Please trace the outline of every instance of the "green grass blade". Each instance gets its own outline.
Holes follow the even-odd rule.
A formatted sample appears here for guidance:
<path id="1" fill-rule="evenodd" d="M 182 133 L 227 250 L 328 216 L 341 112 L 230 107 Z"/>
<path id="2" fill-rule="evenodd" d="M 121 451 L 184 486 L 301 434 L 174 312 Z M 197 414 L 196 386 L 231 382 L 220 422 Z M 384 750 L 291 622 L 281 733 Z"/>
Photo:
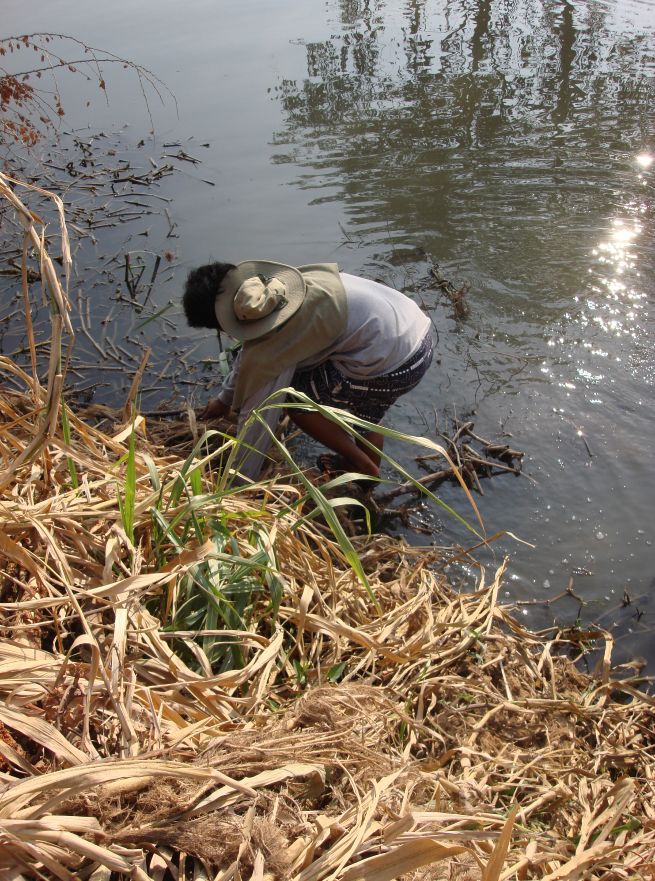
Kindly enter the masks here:
<path id="1" fill-rule="evenodd" d="M 136 331 L 140 330 L 147 325 L 158 318 L 159 318 L 174 307 L 174 303 L 170 300 L 169 303 L 147 318 L 142 321 L 138 323 L 134 326 L 134 330 Z"/>
<path id="2" fill-rule="evenodd" d="M 246 430 L 251 420 L 258 420 L 264 427 L 296 477 L 300 480 L 308 494 L 323 516 L 349 565 L 363 584 L 378 614 L 382 614 L 382 610 L 365 573 L 360 559 L 337 517 L 333 508 L 318 487 L 309 481 L 303 472 L 298 466 L 284 444 L 279 440 L 262 417 L 257 409 L 247 421 L 245 428 Z"/>
<path id="3" fill-rule="evenodd" d="M 263 411 L 269 408 L 314 410 L 350 434 L 369 448 L 373 446 L 357 429 L 379 432 L 385 437 L 426 448 L 443 456 L 452 467 L 483 531 L 484 526 L 474 499 L 444 447 L 427 438 L 407 434 L 388 427 L 369 422 L 346 411 L 317 404 L 306 395 L 292 388 L 287 388 L 279 391 L 269 397 L 259 409 Z M 402 465 L 382 450 L 382 459 L 395 469 L 405 480 L 410 482 L 424 495 L 437 504 L 465 528 L 483 542 L 484 536 L 463 517 L 435 494 L 415 479 Z M 288 395 L 295 400 L 284 400 Z M 356 475 L 360 477 L 367 475 Z"/>
<path id="4" fill-rule="evenodd" d="M 68 409 L 66 404 L 62 397 L 61 404 L 61 417 L 63 438 L 67 446 L 71 447 L 71 431 L 70 422 L 68 416 Z M 72 486 L 76 490 L 79 486 L 79 481 L 76 467 L 73 459 L 67 456 L 66 458 Z"/>
<path id="5" fill-rule="evenodd" d="M 121 498 L 119 491 L 119 507 L 123 528 L 131 543 L 134 544 L 134 534 L 136 491 L 136 432 L 133 418 L 132 429 L 130 433 L 124 482 L 124 493 Z"/>

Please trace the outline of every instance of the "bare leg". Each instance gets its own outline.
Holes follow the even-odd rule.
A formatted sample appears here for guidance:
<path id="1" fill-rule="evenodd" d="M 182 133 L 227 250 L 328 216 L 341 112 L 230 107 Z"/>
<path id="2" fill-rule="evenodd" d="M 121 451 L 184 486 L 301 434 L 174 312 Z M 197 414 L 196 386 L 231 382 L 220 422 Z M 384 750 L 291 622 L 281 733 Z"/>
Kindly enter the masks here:
<path id="1" fill-rule="evenodd" d="M 335 452 L 343 458 L 346 469 L 375 477 L 379 476 L 380 457 L 361 445 L 357 445 L 348 433 L 319 413 L 290 409 L 288 413 L 293 422 L 303 431 L 317 441 Z M 378 433 L 368 433 L 367 437 L 380 448 L 382 444 L 377 442 Z"/>
<path id="2" fill-rule="evenodd" d="M 379 432 L 363 432 L 363 437 L 377 449 L 375 451 L 366 446 L 360 439 L 356 441 L 357 446 L 370 458 L 379 469 L 381 461 L 381 456 L 379 451 L 383 450 L 384 435 Z"/>

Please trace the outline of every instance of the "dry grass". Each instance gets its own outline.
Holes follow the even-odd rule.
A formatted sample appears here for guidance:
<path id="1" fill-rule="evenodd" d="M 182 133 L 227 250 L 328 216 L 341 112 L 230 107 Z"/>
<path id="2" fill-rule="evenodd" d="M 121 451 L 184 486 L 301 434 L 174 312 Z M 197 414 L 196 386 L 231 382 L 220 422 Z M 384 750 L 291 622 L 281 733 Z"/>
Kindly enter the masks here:
<path id="1" fill-rule="evenodd" d="M 71 412 L 62 428 L 63 364 L 54 357 L 44 383 L 2 358 L 0 547 L 0 878 L 190 878 L 317 881 L 402 878 L 465 881 L 504 879 L 638 879 L 655 877 L 654 700 L 631 680 L 611 677 L 611 639 L 598 632 L 605 649 L 596 677 L 584 676 L 564 655 L 565 637 L 545 642 L 528 632 L 497 603 L 503 566 L 469 595 L 453 591 L 423 551 L 380 536 L 357 541 L 370 590 L 354 574 L 340 545 L 304 515 L 310 511 L 298 487 L 281 479 L 236 492 L 217 482 L 216 456 L 202 445 L 192 462 L 154 440 L 166 434 L 138 416 L 104 428 Z M 53 305 L 53 352 L 68 331 L 66 290 L 54 271 L 44 273 Z M 27 241 L 50 267 L 36 223 L 0 175 L 0 190 L 25 219 Z M 217 613 L 199 620 L 197 599 Z"/>

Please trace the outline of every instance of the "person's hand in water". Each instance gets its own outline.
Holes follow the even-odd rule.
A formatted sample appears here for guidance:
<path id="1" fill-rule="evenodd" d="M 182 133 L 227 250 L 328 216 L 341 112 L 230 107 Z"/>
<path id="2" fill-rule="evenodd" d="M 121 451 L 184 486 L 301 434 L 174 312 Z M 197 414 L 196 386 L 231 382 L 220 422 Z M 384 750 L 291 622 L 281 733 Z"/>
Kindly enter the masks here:
<path id="1" fill-rule="evenodd" d="M 229 411 L 229 406 L 218 399 L 211 399 L 200 413 L 200 418 L 207 420 L 225 417 Z"/>

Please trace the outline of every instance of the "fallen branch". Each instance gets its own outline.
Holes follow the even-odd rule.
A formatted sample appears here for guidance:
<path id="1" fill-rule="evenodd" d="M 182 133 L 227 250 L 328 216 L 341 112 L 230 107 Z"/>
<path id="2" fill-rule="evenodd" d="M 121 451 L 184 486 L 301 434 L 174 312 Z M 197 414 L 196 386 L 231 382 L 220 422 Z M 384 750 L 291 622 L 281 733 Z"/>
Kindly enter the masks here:
<path id="1" fill-rule="evenodd" d="M 452 452 L 452 457 L 459 472 L 469 486 L 474 486 L 483 495 L 480 478 L 488 478 L 505 473 L 511 473 L 517 476 L 522 475 L 521 464 L 525 453 L 512 449 L 508 445 L 489 441 L 473 432 L 474 423 L 455 420 L 453 434 L 449 436 L 442 433 L 442 437 Z M 447 465 L 413 481 L 409 480 L 386 491 L 375 493 L 374 501 L 378 507 L 383 506 L 400 496 L 410 494 L 421 495 L 421 487 L 433 488 L 448 480 L 459 482 L 453 466 Z M 438 452 L 427 455 L 417 456 L 416 461 L 423 463 L 444 459 Z M 485 455 L 481 455 L 466 439 L 472 439 L 481 444 Z"/>

